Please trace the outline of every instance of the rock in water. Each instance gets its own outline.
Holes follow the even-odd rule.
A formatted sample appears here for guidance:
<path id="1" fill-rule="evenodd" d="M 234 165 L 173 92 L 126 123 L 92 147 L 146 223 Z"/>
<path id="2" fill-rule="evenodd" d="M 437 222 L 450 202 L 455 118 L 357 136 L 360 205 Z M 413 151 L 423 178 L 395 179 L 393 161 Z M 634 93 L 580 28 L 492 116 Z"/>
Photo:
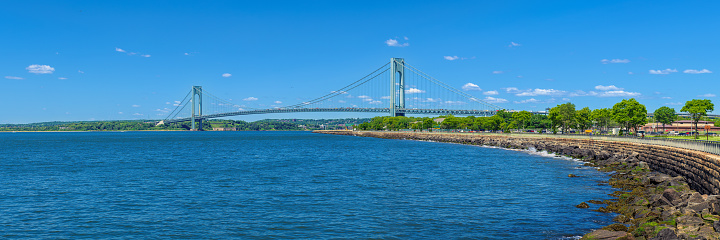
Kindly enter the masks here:
<path id="1" fill-rule="evenodd" d="M 575 206 L 578 208 L 589 208 L 589 205 L 587 203 L 583 202 Z"/>
<path id="2" fill-rule="evenodd" d="M 575 177 L 579 177 L 577 175 L 573 174 L 569 174 L 568 177 L 572 177 L 570 178 Z"/>
<path id="3" fill-rule="evenodd" d="M 622 238 L 629 239 L 634 239 L 631 234 L 627 233 L 628 232 L 616 231 L 602 230 L 599 230 L 595 231 L 585 235 L 582 239 L 604 240 L 614 240 Z"/>

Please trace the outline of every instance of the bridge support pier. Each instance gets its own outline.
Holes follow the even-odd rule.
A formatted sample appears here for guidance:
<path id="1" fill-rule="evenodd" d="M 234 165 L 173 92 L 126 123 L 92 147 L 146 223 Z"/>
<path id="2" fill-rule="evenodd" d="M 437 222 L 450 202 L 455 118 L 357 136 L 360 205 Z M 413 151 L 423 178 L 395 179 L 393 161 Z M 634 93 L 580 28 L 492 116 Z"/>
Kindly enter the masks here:
<path id="1" fill-rule="evenodd" d="M 391 89 L 390 102 L 391 106 L 390 111 L 391 116 L 403 116 L 406 114 L 403 112 L 398 112 L 397 109 L 405 109 L 405 89 L 404 60 L 403 58 L 391 58 Z"/>
<path id="2" fill-rule="evenodd" d="M 202 86 L 193 86 L 192 89 L 192 96 L 190 101 L 192 106 L 191 115 L 191 131 L 202 131 L 202 95 Z M 198 114 L 196 116 L 196 104 L 197 106 L 197 110 Z M 198 124 L 197 129 L 196 127 L 196 120 Z M 197 99 L 196 101 L 196 97 L 197 95 Z"/>

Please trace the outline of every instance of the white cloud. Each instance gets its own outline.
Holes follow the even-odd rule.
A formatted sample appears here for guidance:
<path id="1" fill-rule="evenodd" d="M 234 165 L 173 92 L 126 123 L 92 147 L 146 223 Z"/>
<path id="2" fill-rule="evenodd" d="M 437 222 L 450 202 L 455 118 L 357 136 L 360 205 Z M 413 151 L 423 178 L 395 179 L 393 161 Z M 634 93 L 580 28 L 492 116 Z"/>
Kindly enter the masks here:
<path id="1" fill-rule="evenodd" d="M 459 101 L 445 101 L 446 104 L 452 104 L 450 105 L 455 104 L 465 104 L 465 102 Z"/>
<path id="2" fill-rule="evenodd" d="M 136 107 L 134 108 L 140 107 L 140 105 L 132 105 L 132 107 Z"/>
<path id="3" fill-rule="evenodd" d="M 184 55 L 189 56 L 187 55 L 191 55 L 188 53 L 184 53 Z"/>
<path id="4" fill-rule="evenodd" d="M 617 87 L 614 85 L 605 86 L 601 85 L 597 85 L 599 86 L 595 86 L 596 91 L 597 90 L 606 91 L 623 90 L 625 89 Z"/>
<path id="5" fill-rule="evenodd" d="M 24 79 L 24 78 L 12 76 L 5 76 L 6 79 L 20 80 Z"/>
<path id="6" fill-rule="evenodd" d="M 423 101 L 426 102 L 437 102 L 442 100 L 437 98 L 435 99 L 431 98 L 427 98 Z"/>
<path id="7" fill-rule="evenodd" d="M 674 72 L 678 72 L 677 71 L 676 69 L 668 69 L 670 68 L 663 70 L 649 70 L 649 73 L 652 74 L 669 74 Z"/>
<path id="8" fill-rule="evenodd" d="M 489 97 L 489 96 L 484 99 L 484 101 L 485 101 L 489 103 L 504 103 L 508 102 L 508 100 L 500 98 Z"/>
<path id="9" fill-rule="evenodd" d="M 601 61 L 603 64 L 614 63 L 629 63 L 630 61 L 631 60 L 625 59 L 614 59 L 610 60 L 606 59 L 602 59 Z"/>
<path id="10" fill-rule="evenodd" d="M 513 102 L 519 104 L 526 103 L 535 103 L 539 102 L 539 100 L 532 98 L 528 99 L 519 101 L 515 101 Z"/>
<path id="11" fill-rule="evenodd" d="M 374 100 L 371 98 L 362 98 L 362 101 L 370 102 Z"/>
<path id="12" fill-rule="evenodd" d="M 115 50 L 115 51 L 120 52 L 121 52 L 125 53 L 126 51 L 122 49 L 116 47 Z"/>
<path id="13" fill-rule="evenodd" d="M 551 89 L 532 89 L 534 90 L 529 90 L 519 93 L 516 94 L 516 96 L 537 96 L 556 95 L 560 95 L 566 93 L 566 91 Z"/>
<path id="14" fill-rule="evenodd" d="M 405 36 L 404 38 L 403 36 L 404 40 L 409 40 L 409 38 Z"/>
<path id="15" fill-rule="evenodd" d="M 499 93 L 498 91 L 493 90 L 489 91 L 483 92 L 484 95 L 498 95 Z"/>
<path id="16" fill-rule="evenodd" d="M 68 78 L 62 77 L 57 78 L 60 80 L 65 80 Z"/>
<path id="17" fill-rule="evenodd" d="M 376 101 L 370 101 L 369 104 L 380 104 L 383 102 L 379 101 L 375 100 Z"/>
<path id="18" fill-rule="evenodd" d="M 364 95 L 360 95 L 362 96 L 359 96 L 356 98 L 367 99 L 371 97 Z"/>
<path id="19" fill-rule="evenodd" d="M 84 74 L 86 72 L 79 70 L 78 69 L 78 73 Z"/>
<path id="20" fill-rule="evenodd" d="M 691 69 L 686 69 L 688 70 L 684 70 L 683 73 L 694 74 L 713 73 L 712 72 L 706 69 L 699 70 Z"/>
<path id="21" fill-rule="evenodd" d="M 598 94 L 597 96 L 600 97 L 635 97 L 641 95 L 640 93 L 636 92 L 628 92 L 620 90 L 618 91 L 606 91 Z"/>
<path id="22" fill-rule="evenodd" d="M 491 73 L 496 74 L 501 74 L 504 72 L 502 71 L 494 71 Z"/>
<path id="23" fill-rule="evenodd" d="M 31 73 L 40 74 L 50 74 L 54 72 L 55 70 L 55 69 L 47 65 L 40 65 L 34 64 L 29 66 L 25 69 L 27 70 Z"/>
<path id="24" fill-rule="evenodd" d="M 408 94 L 421 93 L 425 93 L 425 90 L 421 90 L 416 88 L 411 88 L 404 91 L 406 92 L 404 93 Z"/>
<path id="25" fill-rule="evenodd" d="M 338 100 L 339 103 L 346 103 L 346 101 L 342 100 Z"/>
<path id="26" fill-rule="evenodd" d="M 570 97 L 587 96 L 597 96 L 598 94 L 598 93 L 593 91 L 587 92 L 580 90 L 578 90 L 574 92 L 569 94 Z"/>
<path id="27" fill-rule="evenodd" d="M 281 104 L 283 102 L 279 101 L 276 101 L 273 103 L 277 104 Z"/>
<path id="28" fill-rule="evenodd" d="M 521 44 L 513 42 L 511 42 L 509 46 L 508 44 L 508 47 L 516 47 L 521 46 Z"/>
<path id="29" fill-rule="evenodd" d="M 462 86 L 462 89 L 466 91 L 479 91 L 483 90 L 477 85 L 472 83 L 466 83 L 466 84 Z"/>
<path id="30" fill-rule="evenodd" d="M 506 88 L 503 89 L 505 89 L 507 93 L 516 93 L 520 91 L 518 88 L 514 87 L 510 87 Z"/>
<path id="31" fill-rule="evenodd" d="M 137 113 L 132 114 L 135 116 L 141 116 L 144 114 Z"/>
<path id="32" fill-rule="evenodd" d="M 635 73 L 631 72 L 628 72 L 629 75 L 633 75 Z"/>
<path id="33" fill-rule="evenodd" d="M 258 98 L 252 97 L 247 97 L 249 98 L 244 98 L 243 101 L 254 101 L 258 100 Z"/>
<path id="34" fill-rule="evenodd" d="M 716 96 L 715 94 L 707 93 L 708 94 L 698 95 L 698 97 L 708 97 L 706 98 L 712 97 L 716 97 Z"/>
<path id="35" fill-rule="evenodd" d="M 672 97 L 661 97 L 661 99 L 672 99 Z"/>
<path id="36" fill-rule="evenodd" d="M 223 75 L 222 73 L 222 77 L 223 77 L 227 78 L 232 76 L 232 74 L 228 73 L 224 73 Z"/>
<path id="37" fill-rule="evenodd" d="M 457 56 L 444 56 L 444 59 L 449 60 L 456 60 L 460 58 Z"/>
<path id="38" fill-rule="evenodd" d="M 148 58 L 149 57 L 151 57 L 151 55 L 147 54 L 143 54 L 145 55 L 140 55 L 140 56 Z"/>
<path id="39" fill-rule="evenodd" d="M 122 112 L 118 112 L 118 114 L 125 114 Z"/>
<path id="40" fill-rule="evenodd" d="M 389 39 L 384 42 L 388 45 L 386 46 L 397 47 L 404 47 L 409 46 L 409 43 L 404 43 L 400 44 L 396 39 Z"/>
<path id="41" fill-rule="evenodd" d="M 390 96 L 382 96 L 381 99 L 390 99 Z"/>

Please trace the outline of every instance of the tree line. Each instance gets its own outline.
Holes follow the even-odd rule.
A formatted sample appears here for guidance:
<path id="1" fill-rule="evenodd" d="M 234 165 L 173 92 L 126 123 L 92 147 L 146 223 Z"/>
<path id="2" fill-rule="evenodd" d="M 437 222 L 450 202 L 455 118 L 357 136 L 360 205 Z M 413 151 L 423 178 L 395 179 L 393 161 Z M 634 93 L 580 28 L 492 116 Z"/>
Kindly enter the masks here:
<path id="1" fill-rule="evenodd" d="M 570 102 L 558 105 L 550 109 L 547 116 L 534 114 L 527 111 L 512 112 L 501 110 L 491 117 L 457 117 L 450 115 L 433 118 L 429 117 L 376 117 L 367 122 L 357 125 L 358 130 L 389 130 L 412 129 L 458 129 L 498 131 L 509 132 L 512 128 L 520 131 L 527 129 L 548 129 L 554 132 L 561 130 L 565 132 L 571 129 L 575 129 L 581 132 L 593 128 L 604 131 L 611 127 L 618 127 L 624 132 L 638 132 L 640 127 L 648 123 L 647 108 L 635 99 L 624 99 L 609 108 L 591 109 L 587 107 L 577 110 L 576 105 Z M 714 104 L 708 99 L 694 99 L 687 102 L 680 111 L 688 113 L 696 129 L 699 121 L 710 112 L 714 110 Z M 678 116 L 673 108 L 663 106 L 653 113 L 655 121 L 668 125 L 677 120 Z M 720 125 L 720 120 L 716 121 L 715 126 Z"/>

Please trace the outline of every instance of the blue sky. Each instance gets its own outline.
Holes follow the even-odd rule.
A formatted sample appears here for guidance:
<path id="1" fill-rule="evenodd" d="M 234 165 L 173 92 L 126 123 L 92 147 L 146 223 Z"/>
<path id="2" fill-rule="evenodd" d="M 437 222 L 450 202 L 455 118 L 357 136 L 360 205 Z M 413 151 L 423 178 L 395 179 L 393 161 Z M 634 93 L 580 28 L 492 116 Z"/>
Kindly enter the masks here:
<path id="1" fill-rule="evenodd" d="M 450 3 L 429 1 L 123 1 L 4 1 L 0 3 L 0 77 L 2 86 L 0 123 L 23 123 L 49 121 L 164 118 L 162 110 L 174 101 L 181 100 L 193 85 L 201 85 L 216 96 L 234 100 L 251 107 L 267 106 L 277 101 L 290 104 L 320 96 L 354 81 L 387 62 L 392 57 L 401 57 L 414 66 L 457 89 L 471 82 L 479 87 L 467 92 L 507 109 L 539 110 L 569 101 L 580 107 L 600 108 L 610 107 L 624 98 L 636 98 L 651 111 L 661 106 L 670 106 L 679 110 L 684 102 L 693 99 L 718 100 L 720 82 L 716 78 L 718 73 L 720 4 L 713 1 L 546 1 L 459 1 Z M 265 118 L 323 118 L 372 116 L 365 114 L 344 113 L 340 114 L 261 115 L 236 118 L 250 121 Z"/>

